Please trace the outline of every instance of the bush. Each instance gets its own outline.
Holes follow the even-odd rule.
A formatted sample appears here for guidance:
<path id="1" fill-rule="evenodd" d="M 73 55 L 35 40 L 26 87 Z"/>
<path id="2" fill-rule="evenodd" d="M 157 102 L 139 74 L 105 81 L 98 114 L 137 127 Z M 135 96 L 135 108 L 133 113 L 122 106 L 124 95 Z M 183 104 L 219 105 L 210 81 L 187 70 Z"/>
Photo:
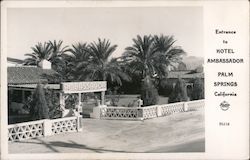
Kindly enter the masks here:
<path id="1" fill-rule="evenodd" d="M 77 105 L 79 100 L 78 101 L 79 97 L 78 94 L 74 93 L 70 94 L 69 93 L 66 97 L 65 95 L 65 108 L 68 109 L 74 109 L 76 105 Z"/>
<path id="2" fill-rule="evenodd" d="M 158 104 L 157 103 L 159 99 L 159 95 L 157 90 L 153 84 L 152 80 L 151 79 L 146 77 L 142 82 L 141 93 L 141 97 L 143 101 L 143 106 L 147 106 L 152 105 Z"/>
<path id="3" fill-rule="evenodd" d="M 170 96 L 168 101 L 170 102 L 168 103 L 180 102 L 189 100 L 188 99 L 186 87 L 185 81 L 180 78 L 179 78 L 175 86 L 174 87 L 173 91 Z"/>
<path id="4" fill-rule="evenodd" d="M 158 90 L 160 95 L 167 97 L 169 97 L 171 94 L 173 90 L 172 82 L 171 84 L 167 79 L 168 78 L 163 78 L 165 79 L 161 79 L 159 83 L 159 88 L 158 86 L 159 90 Z"/>
<path id="5" fill-rule="evenodd" d="M 108 98 L 110 102 L 111 107 L 112 106 L 118 106 L 118 103 L 120 99 L 120 93 L 118 93 L 118 89 L 120 89 L 118 87 L 114 87 L 113 91 L 110 89 L 108 89 L 107 93 L 107 97 L 110 97 Z"/>
<path id="6" fill-rule="evenodd" d="M 37 87 L 33 95 L 33 98 L 31 104 L 30 112 L 32 120 L 48 119 L 49 117 L 49 109 L 47 105 L 47 103 L 45 97 L 45 93 L 43 87 L 43 85 L 41 84 L 37 84 Z"/>
<path id="7" fill-rule="evenodd" d="M 193 89 L 192 96 L 192 100 L 195 100 L 204 99 L 204 81 L 202 79 L 198 78 L 196 78 L 193 83 Z"/>
<path id="8" fill-rule="evenodd" d="M 59 94 L 57 93 L 53 90 L 45 89 L 45 95 L 47 103 L 49 110 L 49 117 L 50 119 L 61 118 L 62 116 L 62 112 L 60 104 Z"/>

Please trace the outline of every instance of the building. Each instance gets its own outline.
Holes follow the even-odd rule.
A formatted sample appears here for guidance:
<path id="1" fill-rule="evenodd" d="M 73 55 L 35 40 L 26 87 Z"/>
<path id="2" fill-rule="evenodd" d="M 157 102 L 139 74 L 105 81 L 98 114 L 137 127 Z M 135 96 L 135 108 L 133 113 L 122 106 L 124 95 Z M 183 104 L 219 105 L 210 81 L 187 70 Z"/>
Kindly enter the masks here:
<path id="1" fill-rule="evenodd" d="M 42 61 L 39 65 L 39 67 L 33 66 L 16 66 L 7 68 L 8 78 L 8 105 L 9 117 L 18 115 L 18 116 L 27 114 L 23 108 L 30 97 L 36 88 L 38 83 L 44 84 L 44 88 L 50 89 L 55 91 L 55 94 L 58 94 L 60 102 L 59 103 L 62 108 L 63 112 L 63 116 L 66 116 L 70 111 L 64 108 L 65 106 L 65 99 L 68 95 L 72 94 L 76 94 L 79 96 L 78 99 L 77 106 L 72 106 L 72 108 L 76 109 L 79 114 L 82 110 L 82 106 L 81 99 L 82 93 L 93 92 L 101 92 L 100 105 L 104 105 L 104 101 L 105 92 L 107 88 L 106 81 L 84 82 L 72 82 L 54 83 L 50 83 L 47 76 L 52 76 L 57 73 L 49 67 L 52 65 L 46 61 Z"/>
<path id="2" fill-rule="evenodd" d="M 14 58 L 7 57 L 7 64 L 8 68 L 10 66 L 21 66 L 23 64 L 23 60 L 18 59 Z"/>
<path id="3" fill-rule="evenodd" d="M 167 81 L 170 88 L 174 88 L 175 85 L 179 78 L 183 79 L 185 81 L 186 85 L 186 87 L 188 95 L 192 92 L 193 86 L 193 80 L 197 78 L 199 78 L 204 81 L 204 75 L 203 68 L 201 71 L 200 67 L 198 71 L 196 70 L 177 71 L 171 71 L 169 72 Z"/>

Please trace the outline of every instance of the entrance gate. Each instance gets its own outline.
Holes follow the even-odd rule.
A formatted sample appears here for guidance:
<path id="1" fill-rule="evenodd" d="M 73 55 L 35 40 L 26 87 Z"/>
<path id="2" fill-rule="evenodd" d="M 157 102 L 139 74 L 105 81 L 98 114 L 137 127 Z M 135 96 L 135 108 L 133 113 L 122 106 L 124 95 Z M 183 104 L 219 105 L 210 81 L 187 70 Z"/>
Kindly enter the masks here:
<path id="1" fill-rule="evenodd" d="M 91 93 L 100 92 L 100 98 L 96 97 L 94 99 L 96 106 L 100 106 L 104 105 L 105 101 L 105 92 L 107 89 L 107 82 L 105 81 L 92 81 L 90 82 L 65 82 L 60 84 L 61 91 L 60 94 L 60 104 L 61 106 L 65 106 L 65 96 L 68 94 L 72 94 L 77 93 L 78 95 L 78 102 L 76 106 L 75 105 L 75 110 L 76 114 L 82 114 L 91 112 L 91 106 L 84 108 L 84 103 L 82 103 L 82 94 L 85 93 Z"/>

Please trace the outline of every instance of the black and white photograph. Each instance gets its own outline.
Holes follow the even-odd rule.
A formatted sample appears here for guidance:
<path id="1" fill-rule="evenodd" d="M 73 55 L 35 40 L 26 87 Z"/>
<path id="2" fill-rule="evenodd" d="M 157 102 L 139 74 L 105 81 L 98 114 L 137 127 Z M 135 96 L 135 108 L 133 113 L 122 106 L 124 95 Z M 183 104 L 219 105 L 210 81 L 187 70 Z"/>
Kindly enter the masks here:
<path id="1" fill-rule="evenodd" d="M 107 160 L 148 159 L 152 160 L 167 159 L 221 160 L 230 159 L 249 159 L 249 52 L 249 11 L 249 0 L 205 0 L 166 0 L 106 1 L 72 0 L 46 1 L 27 0 L 29 1 L 4 0 L 0 2 L 1 8 L 0 86 L 0 159 L 7 160 L 87 160 L 94 159 Z"/>
<path id="2" fill-rule="evenodd" d="M 120 160 L 133 159 L 209 159 L 249 159 L 249 14 L 249 1 L 245 0 L 237 1 L 201 1 L 178 0 L 162 1 L 141 0 L 135 1 L 87 1 L 83 0 L 47 1 L 9 1 L 5 0 L 0 2 L 1 8 L 1 41 L 0 60 L 1 64 L 0 73 L 1 80 L 0 89 L 0 159 L 7 160 L 80 160 L 85 159 Z"/>
<path id="3" fill-rule="evenodd" d="M 112 7 L 30 8 L 7 8 L 7 37 L 8 41 L 7 52 L 7 89 L 8 102 L 7 106 L 8 118 L 8 154 L 37 153 L 174 153 L 205 152 L 204 80 L 203 25 L 203 8 L 199 6 L 172 6 L 170 7 Z"/>

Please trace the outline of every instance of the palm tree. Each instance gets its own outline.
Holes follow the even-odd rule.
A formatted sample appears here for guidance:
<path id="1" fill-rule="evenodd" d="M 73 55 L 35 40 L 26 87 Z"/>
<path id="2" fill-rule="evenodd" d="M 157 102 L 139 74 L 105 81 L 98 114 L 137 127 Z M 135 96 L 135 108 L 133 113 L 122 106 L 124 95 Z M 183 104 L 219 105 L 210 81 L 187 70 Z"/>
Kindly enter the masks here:
<path id="1" fill-rule="evenodd" d="M 133 39 L 134 44 L 132 46 L 125 48 L 125 52 L 123 55 L 123 60 L 127 62 L 131 72 L 141 76 L 142 80 L 143 79 L 147 76 L 152 76 L 160 69 L 156 67 L 159 59 L 160 59 L 161 53 L 155 52 L 157 51 L 155 47 L 154 46 L 154 41 L 153 37 L 149 35 L 150 36 L 144 35 L 146 36 L 142 37 L 138 35 L 136 39 Z"/>
<path id="2" fill-rule="evenodd" d="M 63 60 L 61 62 L 63 63 L 62 67 L 60 71 L 57 71 L 57 73 L 49 77 L 48 75 L 47 78 L 48 79 L 56 82 L 69 81 L 73 81 L 84 80 L 84 74 L 78 74 L 82 72 L 81 70 L 86 67 L 87 64 L 88 66 L 89 55 L 88 57 L 89 53 L 87 51 L 88 45 L 87 47 L 87 43 L 81 44 L 83 43 L 79 43 L 72 45 L 72 48 L 66 50 L 69 51 L 66 55 L 66 53 L 61 54 L 60 58 Z"/>
<path id="3" fill-rule="evenodd" d="M 125 51 L 122 57 L 123 61 L 128 63 L 127 67 L 129 72 L 137 75 L 141 77 L 142 83 L 142 92 L 141 94 L 144 101 L 147 102 L 149 95 L 158 94 L 157 92 L 152 93 L 152 89 L 147 88 L 154 88 L 153 83 L 153 79 L 158 78 L 162 79 L 167 77 L 168 69 L 167 71 L 167 66 L 171 65 L 178 62 L 179 58 L 185 52 L 181 48 L 175 47 L 173 45 L 175 41 L 174 41 L 173 37 L 163 36 L 164 35 L 158 36 L 145 35 L 142 37 L 138 35 L 133 40 L 133 45 L 129 47 L 125 48 Z M 149 105 L 157 102 L 152 100 L 152 102 L 144 105 Z"/>
<path id="4" fill-rule="evenodd" d="M 88 45 L 88 49 L 87 50 L 89 58 L 86 62 L 89 63 L 81 70 L 82 72 L 81 73 L 85 75 L 85 80 L 100 80 L 107 81 L 110 83 L 115 83 L 119 85 L 122 85 L 122 80 L 130 80 L 130 78 L 127 74 L 123 72 L 121 66 L 119 65 L 120 61 L 116 58 L 111 58 L 112 53 L 114 52 L 117 47 L 117 45 L 111 45 L 110 41 L 105 39 L 103 40 L 102 41 L 99 37 L 98 42 L 93 42 Z"/>
<path id="5" fill-rule="evenodd" d="M 24 60 L 24 65 L 38 65 L 38 63 L 45 59 L 48 60 L 49 56 L 50 57 L 52 50 L 50 43 L 45 42 L 42 44 L 41 42 L 37 42 L 39 43 L 37 44 L 33 47 L 31 47 L 32 51 L 32 53 L 25 54 L 26 56 L 30 56 Z"/>
<path id="6" fill-rule="evenodd" d="M 69 72 L 74 79 L 77 80 L 84 80 L 85 78 L 84 74 L 80 74 L 78 73 L 82 73 L 84 68 L 89 64 L 90 60 L 90 55 L 88 51 L 88 44 L 86 43 L 78 43 L 74 45 L 72 45 L 72 49 L 71 47 L 70 52 L 71 54 L 66 57 L 67 67 L 68 65 Z"/>
<path id="7" fill-rule="evenodd" d="M 175 63 L 179 63 L 181 59 L 181 56 L 186 53 L 179 47 L 173 46 L 175 42 L 173 36 L 166 36 L 162 35 L 158 36 L 157 35 L 153 36 L 149 35 L 149 36 L 146 35 L 142 37 L 138 35 L 136 39 L 133 39 L 134 44 L 132 46 L 125 48 L 125 52 L 123 55 L 123 60 L 127 62 L 128 62 L 130 70 L 132 73 L 136 73 L 141 76 L 142 79 L 146 77 L 146 76 L 163 78 L 167 76 L 167 67 L 170 66 L 174 65 Z"/>
<path id="8" fill-rule="evenodd" d="M 69 51 L 68 46 L 64 46 L 63 48 L 62 44 L 63 42 L 64 41 L 60 40 L 57 42 L 56 40 L 52 41 L 49 41 L 49 43 L 51 47 L 51 54 L 49 54 L 48 58 L 46 59 L 52 63 L 52 68 L 53 68 L 57 71 L 61 71 L 65 65 L 64 54 Z"/>
<path id="9" fill-rule="evenodd" d="M 158 60 L 164 60 L 163 63 L 160 63 L 155 64 L 160 66 L 157 68 L 161 68 L 162 74 L 159 74 L 159 80 L 158 84 L 159 83 L 161 87 L 166 88 L 168 84 L 167 77 L 169 71 L 168 67 L 172 68 L 176 68 L 181 62 L 182 64 L 181 58 L 182 60 L 182 56 L 186 54 L 184 50 L 180 47 L 176 46 L 174 46 L 174 44 L 176 41 L 173 36 L 166 36 L 161 34 L 160 36 L 156 35 L 154 35 L 154 45 L 157 51 L 158 52 L 162 53 L 163 57 L 162 57 Z"/>
<path id="10" fill-rule="evenodd" d="M 185 55 L 186 54 L 184 50 L 180 47 L 178 46 L 174 46 L 174 44 L 176 41 L 173 36 L 165 36 L 161 34 L 160 36 L 156 35 L 154 37 L 154 46 L 157 52 L 162 52 L 165 57 L 164 59 L 166 60 L 164 66 L 162 67 L 166 68 L 168 66 L 175 67 L 176 65 L 177 64 L 181 63 L 182 54 L 183 55 Z"/>
<path id="11" fill-rule="evenodd" d="M 37 65 L 43 60 L 47 60 L 51 62 L 52 64 L 52 68 L 56 70 L 56 71 L 60 70 L 63 66 L 61 65 L 64 65 L 63 56 L 68 50 L 68 46 L 62 47 L 62 45 L 63 41 L 59 40 L 58 43 L 55 39 L 52 43 L 52 41 L 42 43 L 40 42 L 33 47 L 31 47 L 32 51 L 32 53 L 25 54 L 26 56 L 30 56 L 24 60 L 24 65 Z"/>

